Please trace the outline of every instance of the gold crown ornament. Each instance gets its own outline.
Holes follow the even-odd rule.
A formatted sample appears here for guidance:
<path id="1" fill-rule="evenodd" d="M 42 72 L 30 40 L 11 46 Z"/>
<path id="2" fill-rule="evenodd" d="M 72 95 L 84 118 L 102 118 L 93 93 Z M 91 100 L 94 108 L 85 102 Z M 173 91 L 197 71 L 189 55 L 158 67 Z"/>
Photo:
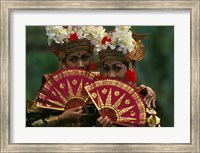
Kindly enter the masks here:
<path id="1" fill-rule="evenodd" d="M 46 33 L 48 41 L 48 45 L 49 45 L 51 50 L 54 54 L 60 58 L 62 58 L 66 55 L 72 53 L 76 51 L 85 50 L 90 51 L 88 52 L 93 53 L 93 49 L 97 42 L 100 38 L 103 33 L 105 32 L 102 26 L 46 26 Z"/>
<path id="2" fill-rule="evenodd" d="M 118 60 L 124 62 L 128 62 L 129 64 L 129 70 L 131 70 L 127 73 L 130 74 L 128 78 L 135 78 L 131 80 L 136 83 L 136 79 L 135 73 L 132 66 L 132 62 L 133 60 L 137 62 L 141 61 L 144 57 L 145 53 L 145 48 L 143 44 L 142 45 L 142 40 L 147 38 L 149 34 L 142 34 L 142 35 L 134 33 L 130 30 L 131 26 L 116 26 L 114 30 L 110 32 L 106 33 L 106 31 L 101 38 L 101 39 L 95 46 L 94 50 L 99 56 L 99 58 L 102 63 L 106 60 Z"/>
<path id="3" fill-rule="evenodd" d="M 145 54 L 145 48 L 143 44 L 142 45 L 142 40 L 147 38 L 149 34 L 142 34 L 142 35 L 134 33 L 130 30 L 131 26 L 117 26 L 114 31 L 112 31 L 108 33 L 104 32 L 103 36 L 99 42 L 101 43 L 95 45 L 94 51 L 99 54 L 100 61 L 105 61 L 103 60 L 111 58 L 114 59 L 119 59 L 123 61 L 131 62 L 133 60 L 137 62 L 141 61 L 143 58 Z"/>

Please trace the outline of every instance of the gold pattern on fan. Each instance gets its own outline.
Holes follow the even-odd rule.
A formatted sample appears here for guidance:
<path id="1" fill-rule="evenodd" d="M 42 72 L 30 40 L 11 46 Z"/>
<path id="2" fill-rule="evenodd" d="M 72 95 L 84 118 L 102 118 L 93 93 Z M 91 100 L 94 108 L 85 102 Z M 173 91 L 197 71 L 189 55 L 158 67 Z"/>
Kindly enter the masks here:
<path id="1" fill-rule="evenodd" d="M 125 104 L 128 104 L 126 105 L 130 104 L 130 100 L 126 99 L 128 100 L 125 100 Z"/>
<path id="2" fill-rule="evenodd" d="M 38 102 L 37 101 L 36 106 L 43 106 L 43 104 Z"/>
<path id="3" fill-rule="evenodd" d="M 55 82 L 59 81 L 59 79 L 58 75 L 55 75 L 53 78 L 57 81 Z"/>
<path id="4" fill-rule="evenodd" d="M 46 97 L 44 94 L 40 93 L 39 93 L 38 97 L 42 99 L 45 99 Z"/>
<path id="5" fill-rule="evenodd" d="M 74 94 L 71 86 L 68 80 L 67 81 L 68 87 L 69 95 L 74 96 Z"/>
<path id="6" fill-rule="evenodd" d="M 62 89 L 64 89 L 65 85 L 62 83 L 60 83 L 59 87 Z"/>
<path id="7" fill-rule="evenodd" d="M 120 116 L 128 111 L 133 108 L 133 106 L 129 106 L 131 107 L 123 108 L 119 113 Z"/>
<path id="8" fill-rule="evenodd" d="M 102 91 L 103 94 L 106 94 L 107 90 L 104 88 Z"/>
<path id="9" fill-rule="evenodd" d="M 133 87 L 129 86 L 131 85 L 127 85 L 119 81 L 115 80 L 101 80 L 92 85 L 86 86 L 86 90 L 90 96 L 95 105 L 99 111 L 103 110 L 105 108 L 109 108 L 113 110 L 116 114 L 117 120 L 117 122 L 125 122 L 127 121 L 133 123 L 137 120 L 135 116 L 136 112 L 132 110 L 135 106 L 136 107 L 140 110 L 139 111 L 140 124 L 144 124 L 146 121 L 146 117 L 145 106 L 140 98 L 140 97 Z M 120 107 L 123 102 L 125 105 L 125 100 L 127 100 L 126 95 L 126 94 L 131 95 L 131 96 L 134 100 L 136 104 L 137 105 L 132 105 L 130 106 L 128 105 L 123 109 Z M 103 87 L 103 90 L 105 85 L 109 86 L 114 86 L 121 89 L 119 90 L 115 90 L 111 87 L 110 88 L 106 89 L 111 92 L 112 97 L 109 95 L 111 94 L 103 94 L 102 91 L 97 91 L 98 87 Z M 130 117 L 124 117 L 125 113 L 129 113 Z M 111 100 L 112 102 L 112 106 L 110 107 L 108 107 L 110 102 Z M 119 91 L 119 97 L 115 96 L 117 95 L 117 92 L 115 91 Z M 121 90 L 127 91 L 125 93 L 121 93 Z M 116 102 L 115 100 L 114 102 L 112 98 L 117 99 Z M 110 91 L 111 88 L 112 88 L 113 91 Z M 95 94 L 94 93 L 98 94 L 95 96 L 94 97 Z M 130 103 L 132 102 L 130 98 Z M 95 91 L 92 90 L 96 89 L 95 90 Z M 91 91 L 91 95 L 90 93 Z"/>
<path id="10" fill-rule="evenodd" d="M 134 116 L 136 114 L 133 110 L 130 114 L 132 116 Z"/>
<path id="11" fill-rule="evenodd" d="M 119 91 L 115 91 L 114 94 L 115 96 L 119 96 L 120 95 Z"/>
<path id="12" fill-rule="evenodd" d="M 97 90 L 98 100 L 98 105 L 97 107 L 100 111 L 100 109 L 105 107 L 100 95 L 98 91 Z M 98 108 L 98 106 L 99 106 L 99 107 Z"/>
<path id="13" fill-rule="evenodd" d="M 83 70 L 77 70 L 71 69 L 73 70 L 65 69 L 67 70 L 58 71 L 58 73 L 53 74 L 44 84 L 38 94 L 38 102 L 35 104 L 43 108 L 48 108 L 58 110 L 64 110 L 66 105 L 70 102 L 77 102 L 82 104 L 82 102 L 87 102 L 89 98 L 89 97 L 86 93 L 83 86 L 84 86 L 85 81 L 88 82 L 93 81 L 93 80 L 96 76 L 87 71 Z"/>
<path id="14" fill-rule="evenodd" d="M 74 92 L 71 85 L 67 79 L 67 85 L 68 83 L 67 88 L 68 86 L 69 97 L 67 101 L 66 99 L 66 102 L 73 97 L 78 97 L 82 99 L 84 99 L 84 101 L 87 101 L 89 97 L 90 96 L 82 96 L 83 82 L 82 78 L 81 80 L 76 93 L 74 93 Z"/>
<path id="15" fill-rule="evenodd" d="M 53 100 L 48 99 L 48 101 L 59 106 L 63 107 L 63 103 L 62 105 L 60 102 Z"/>
<path id="16" fill-rule="evenodd" d="M 115 103 L 113 106 L 114 108 L 118 108 L 121 103 L 123 98 L 124 98 L 125 94 L 125 92 Z"/>
<path id="17" fill-rule="evenodd" d="M 49 84 L 45 84 L 44 87 L 49 90 L 50 90 L 50 85 Z"/>
<path id="18" fill-rule="evenodd" d="M 134 120 L 136 120 L 136 118 L 130 117 L 120 117 L 116 120 L 119 122 L 124 122 L 131 121 L 131 123 L 134 123 Z"/>
<path id="19" fill-rule="evenodd" d="M 52 102 L 50 103 L 57 104 L 59 106 L 63 106 L 63 104 L 61 104 L 57 101 L 54 100 L 54 101 L 50 99 L 45 95 L 43 93 L 39 93 L 38 97 L 41 99 L 47 99 L 47 101 Z"/>
<path id="20" fill-rule="evenodd" d="M 77 96 L 79 97 L 83 94 L 81 92 L 83 87 L 82 78 L 78 88 L 76 95 Z"/>
<path id="21" fill-rule="evenodd" d="M 67 100 L 63 94 L 58 90 L 55 88 L 54 88 L 59 95 L 63 102 L 65 102 Z"/>
<path id="22" fill-rule="evenodd" d="M 97 96 L 97 94 L 95 93 L 93 93 L 91 94 L 93 98 L 96 98 Z"/>
<path id="23" fill-rule="evenodd" d="M 75 78 L 72 82 L 73 85 L 76 85 L 77 84 L 77 80 Z"/>
<path id="24" fill-rule="evenodd" d="M 135 100 L 140 99 L 139 95 L 135 92 L 132 94 L 132 96 L 134 99 Z"/>
<path id="25" fill-rule="evenodd" d="M 121 109 L 118 109 L 118 108 L 122 101 L 125 95 L 125 92 L 115 103 L 114 101 L 113 105 L 111 103 L 112 101 L 112 88 L 110 88 L 109 93 L 107 96 L 105 104 L 103 103 L 102 98 L 97 90 L 97 95 L 98 107 L 97 105 L 98 110 L 100 110 L 104 108 L 110 108 L 114 110 L 117 116 L 117 122 L 125 121 L 130 120 L 135 120 L 135 118 L 127 118 L 127 119 L 121 116 L 123 115 L 123 114 L 127 112 L 135 106 L 132 106 Z M 112 107 L 111 108 L 111 104 L 112 106 Z"/>
<path id="26" fill-rule="evenodd" d="M 55 96 L 56 96 L 56 93 L 52 91 L 51 93 Z"/>
<path id="27" fill-rule="evenodd" d="M 111 107 L 112 103 L 111 105 L 111 98 L 112 94 L 111 96 L 112 90 L 111 88 L 110 90 L 106 100 L 105 107 Z"/>

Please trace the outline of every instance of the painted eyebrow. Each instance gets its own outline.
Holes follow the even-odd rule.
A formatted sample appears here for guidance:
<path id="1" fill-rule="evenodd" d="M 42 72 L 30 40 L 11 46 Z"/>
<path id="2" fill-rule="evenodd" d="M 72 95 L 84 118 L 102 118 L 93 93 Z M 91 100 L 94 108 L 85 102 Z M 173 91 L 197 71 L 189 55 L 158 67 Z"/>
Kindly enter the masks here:
<path id="1" fill-rule="evenodd" d="M 75 58 L 80 56 L 78 55 L 71 55 L 73 56 L 69 56 L 69 58 Z M 87 56 L 91 55 L 89 53 L 86 53 L 81 55 L 82 56 L 89 55 Z"/>
<path id="2" fill-rule="evenodd" d="M 112 67 L 118 65 L 123 66 L 123 64 L 121 63 L 116 63 L 112 65 Z M 103 66 L 108 66 L 109 68 L 109 65 L 107 64 L 103 64 Z"/>
<path id="3" fill-rule="evenodd" d="M 69 56 L 69 58 L 73 58 L 78 56 Z"/>
<path id="4" fill-rule="evenodd" d="M 86 55 L 90 56 L 90 54 L 89 53 L 86 53 L 81 55 L 82 56 L 88 56 Z"/>
<path id="5" fill-rule="evenodd" d="M 119 66 L 117 65 L 122 66 L 124 65 L 121 63 L 115 63 L 117 64 L 113 64 L 113 66 Z"/>

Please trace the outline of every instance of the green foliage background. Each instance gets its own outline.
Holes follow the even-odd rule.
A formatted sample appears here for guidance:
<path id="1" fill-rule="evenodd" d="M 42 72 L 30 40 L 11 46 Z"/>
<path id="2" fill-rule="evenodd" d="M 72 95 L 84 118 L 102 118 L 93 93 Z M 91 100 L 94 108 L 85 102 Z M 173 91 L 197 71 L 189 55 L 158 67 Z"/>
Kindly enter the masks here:
<path id="1" fill-rule="evenodd" d="M 136 65 L 136 69 L 138 81 L 138 85 L 143 84 L 149 86 L 156 92 L 157 98 L 156 105 L 156 109 L 161 119 L 161 126 L 166 127 L 174 127 L 174 26 L 133 26 L 132 31 L 142 34 L 145 33 L 150 33 L 149 39 L 142 41 L 146 47 L 146 53 L 144 59 Z M 49 49 L 47 42 L 45 27 L 43 26 L 27 26 L 26 29 L 26 99 L 34 100 L 37 92 L 41 85 L 41 79 L 43 74 L 52 73 L 57 70 L 58 66 L 58 61 L 57 57 L 52 54 Z M 109 31 L 114 28 L 110 26 L 105 28 Z"/>

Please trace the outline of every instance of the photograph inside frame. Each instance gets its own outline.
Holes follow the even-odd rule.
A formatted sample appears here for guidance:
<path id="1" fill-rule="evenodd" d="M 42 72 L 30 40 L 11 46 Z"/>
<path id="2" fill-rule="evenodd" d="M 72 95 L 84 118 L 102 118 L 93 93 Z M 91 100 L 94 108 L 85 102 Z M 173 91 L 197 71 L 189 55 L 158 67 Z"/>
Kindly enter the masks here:
<path id="1" fill-rule="evenodd" d="M 113 26 L 66 26 L 54 25 L 52 26 L 26 26 L 26 127 L 174 127 L 174 26 Z"/>

